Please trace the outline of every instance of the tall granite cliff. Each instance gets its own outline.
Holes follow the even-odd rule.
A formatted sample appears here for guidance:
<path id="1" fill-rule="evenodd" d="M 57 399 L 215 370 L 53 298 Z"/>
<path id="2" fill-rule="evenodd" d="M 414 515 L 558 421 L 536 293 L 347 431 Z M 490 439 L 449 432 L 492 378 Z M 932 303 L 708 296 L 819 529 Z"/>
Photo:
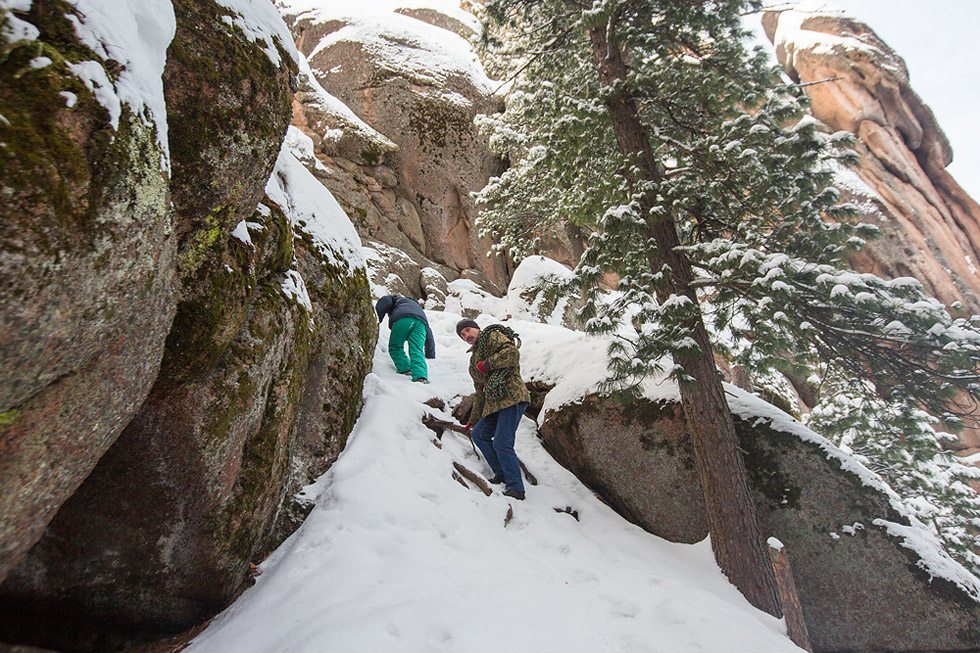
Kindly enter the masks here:
<path id="1" fill-rule="evenodd" d="M 294 103 L 293 122 L 313 138 L 318 158 L 328 170 L 319 177 L 354 220 L 361 236 L 399 249 L 422 266 L 432 266 L 451 279 L 465 271 L 505 288 L 511 270 L 504 258 L 486 256 L 491 244 L 476 234 L 477 207 L 470 195 L 501 169 L 501 162 L 493 155 L 472 121 L 477 114 L 494 112 L 502 108 L 502 98 L 495 93 L 500 84 L 488 79 L 465 36 L 473 36 L 478 25 L 474 16 L 461 10 L 377 8 L 327 0 L 311 10 L 307 2 L 280 0 L 279 5 L 295 37 L 299 51 L 309 61 Z"/>
<path id="2" fill-rule="evenodd" d="M 856 269 L 889 278 L 909 276 L 920 280 L 927 292 L 948 305 L 961 304 L 964 314 L 980 314 L 980 205 L 968 195 L 945 169 L 952 160 L 952 148 L 930 109 L 912 89 L 904 60 L 867 25 L 823 3 L 810 1 L 787 10 L 765 11 L 762 22 L 780 63 L 794 80 L 803 83 L 812 104 L 812 115 L 833 130 L 849 131 L 857 136 L 858 167 L 840 171 L 838 177 L 843 196 L 859 208 L 861 220 L 879 226 L 880 236 L 851 261 Z M 960 446 L 966 454 L 980 451 L 980 432 L 971 428 L 962 434 Z"/>

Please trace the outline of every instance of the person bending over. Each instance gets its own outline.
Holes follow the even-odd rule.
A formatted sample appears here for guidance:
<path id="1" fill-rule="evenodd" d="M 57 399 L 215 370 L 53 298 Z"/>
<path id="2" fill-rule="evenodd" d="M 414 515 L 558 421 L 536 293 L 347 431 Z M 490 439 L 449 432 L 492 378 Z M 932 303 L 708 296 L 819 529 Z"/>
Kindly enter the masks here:
<path id="1" fill-rule="evenodd" d="M 429 383 L 426 358 L 435 359 L 435 340 L 423 309 L 417 301 L 411 298 L 398 295 L 387 295 L 378 300 L 376 307 L 379 323 L 388 315 L 390 332 L 388 352 L 399 374 L 411 375 L 413 381 L 421 383 Z M 408 342 L 408 357 L 405 353 L 405 342 Z"/>

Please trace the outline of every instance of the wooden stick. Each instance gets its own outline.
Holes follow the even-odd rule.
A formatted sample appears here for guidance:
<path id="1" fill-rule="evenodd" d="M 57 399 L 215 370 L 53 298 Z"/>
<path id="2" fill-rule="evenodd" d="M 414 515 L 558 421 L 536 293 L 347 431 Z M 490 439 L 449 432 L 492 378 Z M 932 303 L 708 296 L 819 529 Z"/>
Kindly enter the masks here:
<path id="1" fill-rule="evenodd" d="M 423 424 L 432 430 L 436 430 L 437 428 L 448 429 L 460 433 L 469 435 L 465 427 L 459 424 L 437 418 L 431 415 L 425 415 L 422 419 Z"/>
<path id="2" fill-rule="evenodd" d="M 492 490 L 487 482 L 476 473 L 470 470 L 461 464 L 453 461 L 453 466 L 458 473 L 463 477 L 479 487 L 482 492 L 487 496 L 492 495 Z"/>
<path id="3" fill-rule="evenodd" d="M 770 537 L 768 543 L 776 580 L 777 589 L 782 609 L 786 622 L 788 635 L 796 645 L 811 653 L 813 649 L 809 637 L 790 564 L 782 543 L 778 539 Z"/>
<path id="4" fill-rule="evenodd" d="M 518 459 L 519 464 L 529 484 L 533 486 L 537 486 L 538 482 L 535 476 L 530 472 L 522 461 Z"/>
<path id="5" fill-rule="evenodd" d="M 456 423 L 440 419 L 430 415 L 424 415 L 422 419 L 423 424 L 435 432 L 441 440 L 442 430 L 446 429 L 466 435 L 470 441 L 474 453 L 478 453 L 474 443 L 470 434 L 465 427 Z M 529 471 L 523 462 L 518 459 L 519 464 L 530 485 L 534 486 L 538 484 L 537 480 L 533 474 Z"/>
<path id="6" fill-rule="evenodd" d="M 444 429 L 447 429 L 465 435 L 469 440 L 473 449 L 474 453 L 478 453 L 471 436 L 464 426 L 448 421 L 439 419 L 431 415 L 426 415 L 421 418 L 424 425 L 435 432 L 440 440 Z"/>

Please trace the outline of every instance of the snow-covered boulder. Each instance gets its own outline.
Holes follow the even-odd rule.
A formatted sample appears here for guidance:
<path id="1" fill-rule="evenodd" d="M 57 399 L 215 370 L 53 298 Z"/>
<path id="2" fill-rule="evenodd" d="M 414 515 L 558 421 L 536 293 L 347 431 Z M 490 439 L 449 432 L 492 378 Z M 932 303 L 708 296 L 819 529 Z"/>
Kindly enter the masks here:
<path id="1" fill-rule="evenodd" d="M 300 161 L 310 155 L 310 141 L 297 131 L 289 133 L 265 187 L 265 197 L 253 214 L 222 238 L 221 248 L 229 253 L 211 283 L 234 289 L 228 302 L 188 312 L 205 329 L 219 323 L 231 336 L 222 350 L 187 356 L 194 365 L 160 377 L 140 412 L 48 528 L 44 537 L 1 588 L 5 623 L 45 623 L 62 647 L 80 633 L 98 635 L 97 647 L 109 648 L 119 638 L 160 636 L 198 623 L 225 605 L 245 583 L 249 566 L 293 531 L 311 507 L 299 491 L 327 469 L 343 447 L 360 407 L 360 387 L 368 370 L 377 332 L 359 239 L 346 214 Z"/>
<path id="2" fill-rule="evenodd" d="M 576 312 L 582 305 L 569 290 L 561 287 L 573 280 L 573 272 L 567 267 L 547 257 L 535 255 L 523 259 L 515 270 L 507 290 L 507 295 L 514 317 L 521 319 L 549 324 L 560 324 L 572 328 L 580 325 Z"/>
<path id="3" fill-rule="evenodd" d="M 293 124 L 299 127 L 313 139 L 317 152 L 330 157 L 339 157 L 358 165 L 372 166 L 381 163 L 387 154 L 398 149 L 397 145 L 363 121 L 341 101 L 324 90 L 316 78 L 305 56 L 300 54 L 299 88 L 293 99 Z"/>
<path id="4" fill-rule="evenodd" d="M 78 0 L 72 3 L 19 0 L 0 4 L 0 340 L 0 581 L 35 542 L 66 498 L 79 486 L 140 406 L 157 372 L 175 306 L 173 221 L 169 206 L 169 155 L 162 75 L 168 45 L 175 29 L 170 1 Z"/>
<path id="5" fill-rule="evenodd" d="M 946 554 L 926 528 L 909 520 L 894 494 L 881 480 L 834 446 L 772 406 L 732 386 L 727 388 L 764 535 L 776 537 L 786 545 L 815 651 L 870 651 L 973 650 L 980 645 L 980 582 Z M 673 388 L 668 384 L 652 385 L 654 397 L 623 404 L 603 395 L 571 391 L 560 382 L 546 401 L 539 429 L 549 452 L 631 521 L 655 534 L 674 541 L 693 542 L 708 536 L 707 520 L 691 442 L 692 436 Z"/>
<path id="6" fill-rule="evenodd" d="M 420 283 L 423 297 L 425 298 L 425 308 L 432 310 L 444 310 L 446 298 L 448 294 L 448 282 L 445 276 L 438 270 L 432 267 L 425 267 L 420 270 Z"/>
<path id="7" fill-rule="evenodd" d="M 472 122 L 476 114 L 498 111 L 502 101 L 493 93 L 499 84 L 488 79 L 469 42 L 461 36 L 479 27 L 475 18 L 452 3 L 439 1 L 350 3 L 337 0 L 278 0 L 278 4 L 291 27 L 300 51 L 308 58 L 313 77 L 325 92 L 309 92 L 297 108 L 294 120 L 312 135 L 324 162 L 332 171 L 322 180 L 354 219 L 362 237 L 384 243 L 453 270 L 478 269 L 500 286 L 507 281 L 506 263 L 499 257 L 485 257 L 491 243 L 475 235 L 476 206 L 469 193 L 480 189 L 501 166 Z M 356 116 L 357 124 L 336 105 L 343 103 Z"/>
<path id="8" fill-rule="evenodd" d="M 367 261 L 368 274 L 372 289 L 372 294 L 377 297 L 389 294 L 396 294 L 416 298 L 421 297 L 421 266 L 407 254 L 400 250 L 382 243 L 368 241 L 364 247 L 364 254 Z"/>

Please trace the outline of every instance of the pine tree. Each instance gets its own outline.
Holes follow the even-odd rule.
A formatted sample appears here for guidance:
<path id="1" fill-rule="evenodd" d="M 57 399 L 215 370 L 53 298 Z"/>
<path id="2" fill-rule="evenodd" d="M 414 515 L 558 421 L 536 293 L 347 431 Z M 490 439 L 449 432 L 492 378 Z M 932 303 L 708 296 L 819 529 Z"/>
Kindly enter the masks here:
<path id="1" fill-rule="evenodd" d="M 774 614 L 778 612 L 768 560 L 762 544 L 731 417 L 712 353 L 721 348 L 750 370 L 763 374 L 790 366 L 806 369 L 829 360 L 847 377 L 868 379 L 880 392 L 899 389 L 932 413 L 954 424 L 958 411 L 948 403 L 958 392 L 979 398 L 980 331 L 972 320 L 954 319 L 912 279 L 887 280 L 848 271 L 846 257 L 875 233 L 871 227 L 852 224 L 853 207 L 839 205 L 839 194 L 831 188 L 833 164 L 853 162 L 849 134 L 822 135 L 813 120 L 802 119 L 806 99 L 797 87 L 782 84 L 762 52 L 746 53 L 741 15 L 759 7 L 757 0 L 594 0 L 490 0 L 486 12 L 497 29 L 485 39 L 499 59 L 515 72 L 506 112 L 481 119 L 492 145 L 509 158 L 512 166 L 480 192 L 482 228 L 516 258 L 531 252 L 550 231 L 569 221 L 593 233 L 576 271 L 589 296 L 584 312 L 590 332 L 617 334 L 609 350 L 613 386 L 630 389 L 670 360 L 668 373 L 678 381 L 683 405 L 692 428 L 716 560 L 752 603 Z M 614 300 L 600 301 L 596 290 L 607 272 L 619 276 Z"/>

